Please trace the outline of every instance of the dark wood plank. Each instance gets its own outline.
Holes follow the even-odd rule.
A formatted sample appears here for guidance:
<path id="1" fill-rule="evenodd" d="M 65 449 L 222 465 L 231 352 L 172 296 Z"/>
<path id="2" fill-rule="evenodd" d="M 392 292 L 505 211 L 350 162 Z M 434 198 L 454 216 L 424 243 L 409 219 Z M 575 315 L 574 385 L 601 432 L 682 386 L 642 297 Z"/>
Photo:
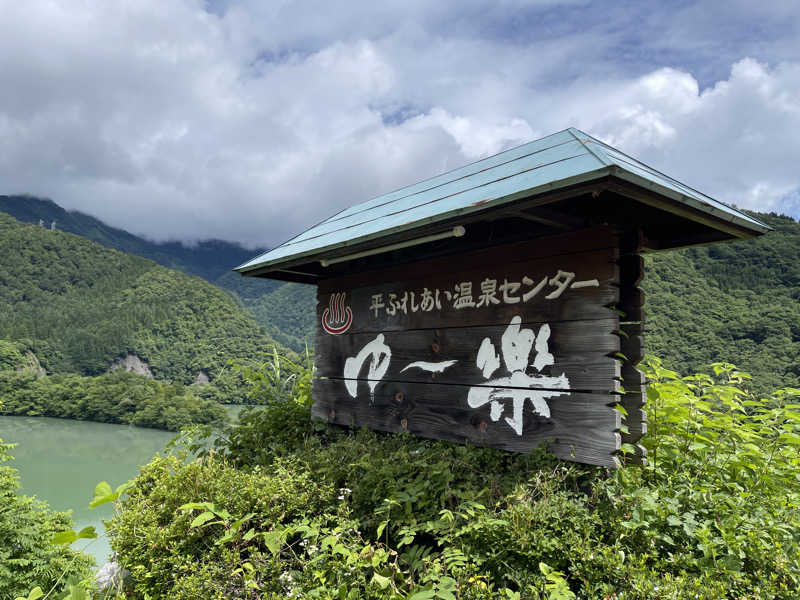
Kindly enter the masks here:
<path id="1" fill-rule="evenodd" d="M 512 400 L 504 400 L 503 414 L 493 421 L 489 404 L 472 409 L 467 402 L 469 387 L 401 382 L 382 382 L 372 393 L 362 392 L 357 399 L 351 397 L 342 380 L 318 378 L 314 383 L 314 404 L 311 415 L 335 424 L 394 432 L 407 431 L 420 436 L 493 447 L 516 452 L 529 452 L 542 443 L 550 444 L 558 456 L 592 464 L 617 466 L 616 454 L 620 447 L 620 413 L 609 406 L 615 401 L 612 395 L 571 393 L 546 399 L 550 414 L 546 417 L 534 412 L 530 400 L 526 401 L 519 433 L 504 420 L 513 416 Z"/>
<path id="2" fill-rule="evenodd" d="M 642 335 L 629 335 L 620 337 L 620 351 L 625 357 L 628 363 L 635 366 L 644 358 L 644 339 Z"/>
<path id="3" fill-rule="evenodd" d="M 620 281 L 620 300 L 617 308 L 626 313 L 621 317 L 621 321 L 644 321 L 644 308 L 645 296 L 639 286 L 644 277 L 644 260 L 640 253 L 643 243 L 643 236 L 641 230 L 632 230 L 620 235 L 620 257 L 618 261 Z"/>
<path id="4" fill-rule="evenodd" d="M 645 319 L 645 297 L 639 286 L 644 276 L 644 262 L 640 252 L 644 244 L 644 237 L 641 230 L 634 230 L 620 236 L 620 258 L 618 262 L 620 269 L 620 302 L 618 306 L 625 314 L 621 316 L 621 331 L 625 334 L 622 338 L 621 346 L 622 352 L 626 357 L 622 367 L 623 385 L 626 393 L 620 398 L 620 404 L 625 408 L 627 415 L 623 420 L 625 428 L 621 436 L 624 443 L 633 445 L 635 453 L 623 455 L 626 464 L 647 465 L 647 453 L 645 448 L 637 443 L 647 431 L 645 411 L 641 409 L 645 400 L 644 375 L 634 367 L 643 359 L 644 349 L 644 338 L 643 323 Z"/>
<path id="5" fill-rule="evenodd" d="M 646 413 L 643 409 L 626 408 L 628 415 L 623 418 L 623 423 L 627 428 L 627 432 L 622 430 L 622 441 L 626 443 L 637 443 L 647 432 L 647 418 Z"/>
<path id="6" fill-rule="evenodd" d="M 638 442 L 647 431 L 647 416 L 646 411 L 642 408 L 646 401 L 646 397 L 643 386 L 637 387 L 634 383 L 627 388 L 623 381 L 623 386 L 626 392 L 620 398 L 620 403 L 626 411 L 628 415 L 622 420 L 627 428 L 627 432 L 623 432 L 623 441 L 627 443 L 633 443 Z"/>
<path id="7" fill-rule="evenodd" d="M 623 431 L 623 441 L 630 443 L 638 442 L 641 437 L 647 433 L 647 419 L 646 412 L 641 407 L 640 401 L 633 400 L 627 395 L 619 402 L 626 411 L 628 415 L 622 420 L 628 431 Z"/>
<path id="8" fill-rule="evenodd" d="M 370 367 L 375 359 L 371 354 L 362 354 L 363 360 L 358 371 L 346 373 L 346 365 L 353 365 L 362 350 L 370 344 L 382 350 L 372 371 L 387 359 L 387 369 L 378 369 L 382 380 L 480 385 L 491 379 L 511 376 L 503 352 L 503 339 L 506 332 L 528 334 L 532 344 L 523 360 L 528 375 L 550 379 L 565 376 L 567 389 L 615 392 L 619 390 L 620 362 L 611 356 L 620 349 L 620 338 L 613 333 L 617 324 L 615 319 L 557 322 L 551 324 L 521 323 L 514 328 L 505 326 L 464 327 L 376 333 L 365 333 L 319 336 L 316 350 L 316 365 L 318 376 L 368 380 Z M 479 350 L 488 338 L 496 364 L 495 370 L 491 374 L 478 364 Z M 546 340 L 543 346 L 539 347 L 538 340 Z M 545 358 L 542 363 L 535 366 L 536 361 Z M 544 382 L 542 387 L 553 387 Z"/>
<path id="9" fill-rule="evenodd" d="M 620 283 L 621 287 L 635 287 L 639 285 L 644 276 L 644 260 L 642 256 L 638 254 L 628 254 L 620 257 L 617 262 L 620 268 Z"/>
<path id="10" fill-rule="evenodd" d="M 618 246 L 622 256 L 629 254 L 640 254 L 644 246 L 644 235 L 642 229 L 634 228 L 621 233 L 618 236 Z"/>
<path id="11" fill-rule="evenodd" d="M 636 322 L 640 322 L 644 321 L 644 315 L 645 295 L 644 291 L 637 287 L 627 287 L 619 289 L 619 300 L 617 306 L 618 310 L 622 311 L 620 318 L 621 321 Z"/>
<path id="12" fill-rule="evenodd" d="M 627 306 L 639 316 L 644 298 L 635 287 L 641 276 L 641 259 L 633 255 L 620 261 L 619 237 L 603 228 L 476 251 L 322 281 L 318 287 L 317 340 L 313 414 L 332 423 L 388 431 L 406 431 L 426 437 L 486 445 L 512 451 L 528 451 L 544 442 L 560 458 L 613 467 L 619 466 L 621 415 L 612 406 L 637 402 L 620 394 L 620 383 L 625 381 L 624 367 L 633 368 L 631 362 L 618 360 L 624 346 L 638 361 L 641 353 L 641 332 L 620 327 L 618 308 L 625 293 Z M 625 438 L 632 440 L 641 428 L 637 412 L 627 421 L 636 421 Z"/>
<path id="13" fill-rule="evenodd" d="M 639 321 L 634 322 L 622 321 L 620 324 L 620 329 L 628 336 L 644 335 L 645 328 L 643 323 Z"/>
<path id="14" fill-rule="evenodd" d="M 623 352 L 630 359 L 623 361 L 621 368 L 622 378 L 622 386 L 625 392 L 620 398 L 620 403 L 628 413 L 623 421 L 628 431 L 622 434 L 623 442 L 634 444 L 640 440 L 647 431 L 647 413 L 642 409 L 646 401 L 646 383 L 644 374 L 634 366 L 640 362 L 643 352 L 643 336 L 637 333 L 642 331 L 644 325 L 638 324 L 621 325 L 621 328 L 633 334 L 629 339 L 635 342 L 629 342 L 628 352 Z"/>
<path id="15" fill-rule="evenodd" d="M 626 393 L 619 396 L 621 405 L 630 412 L 643 408 L 646 403 L 646 395 L 642 392 L 631 392 L 626 389 Z"/>
<path id="16" fill-rule="evenodd" d="M 559 261 L 544 259 L 508 262 L 485 268 L 477 268 L 463 261 L 434 276 L 350 289 L 343 285 L 330 292 L 318 291 L 317 324 L 320 335 L 324 335 L 323 318 L 334 328 L 342 326 L 351 313 L 353 318 L 347 333 L 391 331 L 459 326 L 508 324 L 513 316 L 520 316 L 524 322 L 542 322 L 612 318 L 618 316 L 613 307 L 619 302 L 618 268 L 606 251 L 582 255 L 570 255 Z"/>
<path id="17" fill-rule="evenodd" d="M 623 361 L 621 365 L 621 372 L 623 387 L 631 392 L 642 391 L 643 393 L 646 383 L 646 379 L 644 373 L 634 366 L 629 364 L 627 361 Z"/>
<path id="18" fill-rule="evenodd" d="M 616 261 L 618 257 L 616 236 L 607 228 L 593 228 L 576 232 L 545 237 L 528 241 L 502 245 L 466 253 L 455 258 L 451 256 L 421 261 L 412 264 L 347 276 L 321 280 L 318 285 L 320 295 L 328 294 L 344 289 L 353 289 L 393 282 L 437 277 L 442 273 L 453 269 L 454 262 L 461 266 L 469 266 L 474 269 L 492 268 L 499 264 L 504 264 L 511 257 L 516 261 L 540 259 L 546 259 L 552 262 L 559 262 L 559 256 L 603 250 Z"/>
<path id="19" fill-rule="evenodd" d="M 599 451 L 590 447 L 586 448 L 575 444 L 566 443 L 557 441 L 550 444 L 548 448 L 554 455 L 563 460 L 608 467 L 614 469 L 621 468 L 622 463 L 618 453 L 611 454 L 607 454 L 604 449 Z M 628 460 L 632 464 L 641 464 L 634 458 Z"/>

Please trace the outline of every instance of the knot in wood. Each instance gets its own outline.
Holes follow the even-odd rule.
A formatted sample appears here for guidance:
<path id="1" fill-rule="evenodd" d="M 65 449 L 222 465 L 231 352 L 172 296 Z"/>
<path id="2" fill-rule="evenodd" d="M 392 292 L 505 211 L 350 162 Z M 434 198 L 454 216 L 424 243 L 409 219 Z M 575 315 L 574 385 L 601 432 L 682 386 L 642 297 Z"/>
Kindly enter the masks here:
<path id="1" fill-rule="evenodd" d="M 396 392 L 394 396 L 394 401 L 397 403 L 401 403 L 404 399 L 404 394 L 401 392 Z"/>
<path id="2" fill-rule="evenodd" d="M 440 347 L 438 343 L 435 342 L 431 344 L 431 348 L 433 352 L 438 354 L 440 351 Z"/>

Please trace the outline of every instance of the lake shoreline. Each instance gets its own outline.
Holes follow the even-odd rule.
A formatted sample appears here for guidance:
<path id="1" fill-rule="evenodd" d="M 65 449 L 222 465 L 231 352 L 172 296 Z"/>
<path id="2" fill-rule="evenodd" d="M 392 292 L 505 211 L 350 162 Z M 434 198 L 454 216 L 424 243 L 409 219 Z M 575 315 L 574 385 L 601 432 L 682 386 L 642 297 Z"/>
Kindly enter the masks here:
<path id="1" fill-rule="evenodd" d="M 101 481 L 107 481 L 114 487 L 136 476 L 140 466 L 146 464 L 156 454 L 163 454 L 166 446 L 177 434 L 172 432 L 139 427 L 51 417 L 4 416 L 0 417 L 0 438 L 6 443 L 17 444 L 10 453 L 15 459 L 5 464 L 19 471 L 21 487 L 18 491 L 21 495 L 34 496 L 48 503 L 53 510 L 71 511 L 77 529 L 92 525 L 98 530 L 99 538 L 88 544 L 84 541 L 73 546 L 94 556 L 100 568 L 110 556 L 110 547 L 102 521 L 110 519 L 113 514 L 113 505 L 107 505 L 92 509 L 88 508 L 94 488 Z"/>

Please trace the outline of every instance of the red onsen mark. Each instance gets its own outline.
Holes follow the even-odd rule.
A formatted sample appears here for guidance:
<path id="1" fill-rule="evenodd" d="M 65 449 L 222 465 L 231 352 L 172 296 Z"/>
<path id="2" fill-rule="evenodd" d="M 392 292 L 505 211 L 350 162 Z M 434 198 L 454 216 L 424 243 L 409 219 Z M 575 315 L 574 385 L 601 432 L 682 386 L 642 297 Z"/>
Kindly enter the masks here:
<path id="1" fill-rule="evenodd" d="M 330 334 L 337 335 L 344 333 L 349 329 L 353 321 L 353 313 L 349 306 L 345 306 L 346 292 L 331 294 L 328 308 L 325 309 L 322 316 L 322 326 L 325 331 Z"/>

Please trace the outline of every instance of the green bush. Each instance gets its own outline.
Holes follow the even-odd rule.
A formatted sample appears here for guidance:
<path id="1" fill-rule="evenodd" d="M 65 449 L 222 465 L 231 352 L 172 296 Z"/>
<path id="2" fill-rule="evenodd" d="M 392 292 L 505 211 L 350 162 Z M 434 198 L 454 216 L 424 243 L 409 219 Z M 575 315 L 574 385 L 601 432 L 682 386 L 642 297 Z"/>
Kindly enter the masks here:
<path id="1" fill-rule="evenodd" d="M 116 549 L 137 582 L 137 588 L 154 597 L 187 598 L 233 598 L 236 584 L 230 574 L 246 560 L 270 572 L 276 582 L 280 567 L 263 545 L 251 547 L 239 540 L 229 544 L 216 544 L 216 538 L 226 530 L 226 525 L 209 523 L 203 528 L 191 527 L 195 515 L 179 508 L 190 499 L 198 499 L 223 507 L 232 515 L 248 515 L 247 525 L 268 533 L 282 522 L 290 522 L 315 514 L 331 504 L 336 492 L 327 483 L 315 481 L 296 464 L 277 465 L 268 473 L 258 471 L 249 473 L 231 468 L 227 462 L 212 456 L 204 460 L 186 463 L 176 458 L 157 458 L 143 469 L 121 512 L 108 527 Z M 266 580 L 267 573 L 259 577 Z"/>
<path id="2" fill-rule="evenodd" d="M 0 371 L 21 369 L 26 366 L 27 362 L 24 355 L 24 349 L 21 344 L 5 340 L 0 340 Z"/>
<path id="3" fill-rule="evenodd" d="M 131 373 L 118 372 L 96 377 L 83 377 L 76 375 L 55 375 L 40 377 L 31 371 L 21 372 L 0 372 L 0 395 L 3 399 L 0 414 L 56 417 L 110 423 L 118 423 L 176 431 L 191 424 L 220 423 L 226 416 L 225 410 L 215 402 L 195 397 L 181 384 L 169 384 Z"/>
<path id="4" fill-rule="evenodd" d="M 462 598 L 588 599 L 795 598 L 800 581 L 800 479 L 800 404 L 793 403 L 800 390 L 783 390 L 760 400 L 741 391 L 745 377 L 729 365 L 715 365 L 713 374 L 682 378 L 651 361 L 649 466 L 615 470 L 558 462 L 543 449 L 527 455 L 365 431 L 352 432 L 310 422 L 308 389 L 300 386 L 295 399 L 244 412 L 239 424 L 217 440 L 217 448 L 192 462 L 158 459 L 146 468 L 110 526 L 113 547 L 134 576 L 125 597 L 458 599 Z"/>
<path id="5" fill-rule="evenodd" d="M 51 545 L 50 540 L 54 534 L 72 526 L 72 520 L 68 513 L 56 512 L 49 509 L 47 504 L 30 497 L 18 495 L 19 478 L 15 469 L 7 466 L 0 466 L 0 600 L 8 600 L 27 594 L 32 587 L 37 586 L 48 591 L 60 581 L 89 576 L 94 561 L 88 556 L 61 546 Z M 11 446 L 0 441 L 0 464 L 10 459 L 8 452 Z"/>

